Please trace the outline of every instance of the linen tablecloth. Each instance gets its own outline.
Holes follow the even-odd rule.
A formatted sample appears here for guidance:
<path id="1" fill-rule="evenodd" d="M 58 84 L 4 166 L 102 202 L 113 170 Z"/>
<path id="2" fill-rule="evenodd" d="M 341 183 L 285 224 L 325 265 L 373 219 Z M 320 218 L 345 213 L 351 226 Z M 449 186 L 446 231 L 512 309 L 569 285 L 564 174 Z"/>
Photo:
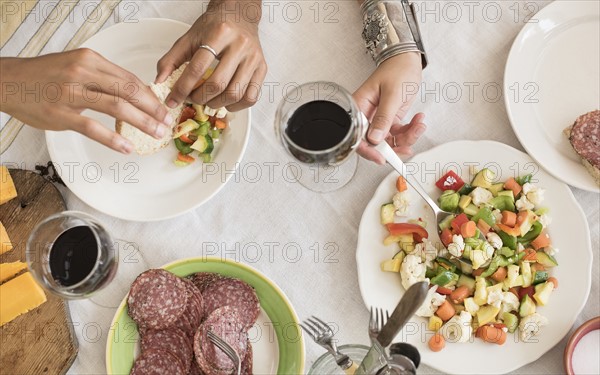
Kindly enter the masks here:
<path id="1" fill-rule="evenodd" d="M 303 82 L 317 80 L 334 81 L 353 91 L 374 71 L 374 64 L 365 51 L 360 36 L 362 22 L 356 1 L 265 1 L 260 35 L 269 68 L 261 100 L 253 109 L 251 138 L 237 178 L 232 179 L 218 195 L 199 209 L 174 219 L 156 223 L 125 222 L 102 214 L 86 205 L 66 189 L 62 189 L 69 209 L 86 211 L 99 218 L 116 237 L 137 243 L 141 252 L 139 267 L 157 267 L 174 260 L 215 251 L 233 253 L 242 261 L 262 271 L 284 290 L 301 318 L 314 314 L 339 325 L 338 339 L 343 343 L 369 343 L 365 328 L 369 316 L 359 293 L 355 257 L 358 225 L 363 211 L 382 178 L 390 172 L 390 168 L 361 160 L 355 177 L 351 183 L 334 193 L 317 194 L 284 179 L 282 168 L 288 159 L 274 135 L 273 122 L 276 105 L 288 88 Z M 416 1 L 430 61 L 419 96 L 408 115 L 425 111 L 428 130 L 415 147 L 417 153 L 451 140 L 495 140 L 523 150 L 511 128 L 502 98 L 486 95 L 478 88 L 469 96 L 469 85 L 501 87 L 504 67 L 512 41 L 533 12 L 544 7 L 549 2 L 468 2 Z M 96 299 L 70 302 L 71 313 L 80 347 L 78 357 L 70 370 L 70 374 L 99 374 L 105 372 L 104 357 L 106 340 L 115 310 L 115 299 Z M 93 25 L 99 29 L 124 21 L 134 21 L 149 17 L 171 18 L 192 24 L 203 8 L 202 2 L 193 1 L 122 1 L 111 15 Z M 592 289 L 588 301 L 575 326 L 599 314 L 599 195 L 573 189 L 573 193 L 587 216 L 591 231 L 594 256 Z M 1 155 L 1 162 L 30 169 L 49 160 L 42 131 L 24 127 L 8 150 Z M 83 7 L 96 2 L 80 1 L 73 6 L 74 17 L 60 23 L 45 45 L 34 50 L 38 53 L 56 52 L 66 48 L 83 23 Z M 17 56 L 43 22 L 42 13 L 32 9 L 25 21 L 7 41 L 2 37 L 1 56 Z M 562 353 L 566 343 L 566 337 L 544 356 L 514 373 L 545 374 L 562 372 Z M 306 370 L 324 351 L 311 342 L 306 342 Z M 112 287 L 125 293 L 131 276 L 120 274 Z M 57 1 L 40 0 L 36 6 L 52 7 Z M 452 87 L 462 88 L 462 95 L 457 101 L 455 94 L 448 91 Z M 419 373 L 437 373 L 423 364 Z M 2 113 L 1 122 L 4 127 L 9 117 Z M 249 245 L 259 249 L 248 256 Z M 2 21 L 11 16 L 3 9 Z"/>

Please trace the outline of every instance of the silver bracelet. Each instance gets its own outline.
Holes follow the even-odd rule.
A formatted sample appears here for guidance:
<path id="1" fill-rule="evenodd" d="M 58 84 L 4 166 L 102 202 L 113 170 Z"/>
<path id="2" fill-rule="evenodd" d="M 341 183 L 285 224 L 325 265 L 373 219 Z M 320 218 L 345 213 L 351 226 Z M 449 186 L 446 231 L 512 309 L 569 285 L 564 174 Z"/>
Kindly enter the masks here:
<path id="1" fill-rule="evenodd" d="M 378 66 L 389 58 L 407 52 L 416 52 L 421 54 L 422 60 L 422 67 L 425 68 L 428 62 L 417 20 L 414 4 L 409 4 L 407 0 L 365 0 L 361 6 L 361 10 L 363 14 L 364 26 L 362 36 L 365 42 L 365 46 L 372 56 Z"/>

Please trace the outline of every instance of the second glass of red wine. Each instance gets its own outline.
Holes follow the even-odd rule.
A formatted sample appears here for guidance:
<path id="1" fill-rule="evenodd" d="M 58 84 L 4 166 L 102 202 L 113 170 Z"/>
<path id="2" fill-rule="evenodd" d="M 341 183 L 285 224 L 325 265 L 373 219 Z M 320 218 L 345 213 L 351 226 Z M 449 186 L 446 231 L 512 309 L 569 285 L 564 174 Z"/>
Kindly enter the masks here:
<path id="1" fill-rule="evenodd" d="M 362 139 L 368 125 L 349 92 L 335 83 L 322 81 L 306 83 L 289 90 L 278 107 L 275 120 L 275 129 L 278 137 L 287 151 L 298 163 L 289 166 L 288 171 L 293 171 L 295 180 L 311 190 L 319 192 L 331 192 L 343 187 L 352 179 L 356 171 L 358 159 L 355 151 Z"/>
<path id="2" fill-rule="evenodd" d="M 93 217 L 82 212 L 66 211 L 48 217 L 36 226 L 30 235 L 27 242 L 26 255 L 28 267 L 38 282 L 47 290 L 65 299 L 87 298 L 108 284 L 113 278 L 117 269 L 117 259 L 114 246 L 114 242 L 110 235 L 100 223 Z"/>

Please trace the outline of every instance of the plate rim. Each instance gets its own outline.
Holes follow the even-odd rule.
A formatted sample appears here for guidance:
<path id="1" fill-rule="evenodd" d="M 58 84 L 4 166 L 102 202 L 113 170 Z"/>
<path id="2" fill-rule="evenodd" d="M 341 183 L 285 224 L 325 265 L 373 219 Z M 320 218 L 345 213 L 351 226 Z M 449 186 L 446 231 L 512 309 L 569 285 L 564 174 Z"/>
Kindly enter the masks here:
<path id="1" fill-rule="evenodd" d="M 216 262 L 227 263 L 235 267 L 240 268 L 261 278 L 272 287 L 285 303 L 287 308 L 291 314 L 296 324 L 300 324 L 299 317 L 290 300 L 283 290 L 270 278 L 260 271 L 246 264 L 228 259 L 214 256 L 200 256 L 184 258 L 167 263 L 157 268 L 164 269 L 198 261 L 206 263 L 211 263 Z M 107 374 L 114 374 L 111 361 L 111 350 L 114 343 L 112 339 L 116 330 L 109 329 L 109 333 L 107 337 L 105 348 L 105 368 Z M 109 327 L 113 327 L 125 309 L 126 301 L 129 293 L 128 291 L 115 311 Z M 306 350 L 304 336 L 300 334 L 300 349 L 301 358 L 299 358 L 300 366 L 300 373 L 304 373 L 306 358 Z"/>
<path id="2" fill-rule="evenodd" d="M 526 137 L 519 134 L 518 128 L 514 114 L 511 108 L 511 103 L 508 95 L 504 95 L 504 102 L 506 110 L 512 130 L 522 146 L 527 152 L 527 154 L 547 172 L 560 181 L 576 188 L 595 193 L 600 193 L 600 187 L 594 181 L 593 177 L 586 171 L 589 177 L 588 183 L 577 180 L 573 181 L 566 181 L 560 174 L 556 172 L 545 163 L 542 158 L 537 157 L 528 144 Z M 503 74 L 503 89 L 505 93 L 510 92 L 508 78 L 510 69 L 514 69 L 515 60 L 517 57 L 518 44 L 523 42 L 524 38 L 528 31 L 537 26 L 539 23 L 527 23 L 519 32 L 513 41 L 506 61 Z M 548 17 L 547 13 L 555 12 L 560 7 L 577 5 L 577 2 L 572 2 L 554 1 L 547 5 L 534 15 L 533 19 L 541 20 Z M 580 162 L 582 170 L 585 168 Z"/>
<path id="3" fill-rule="evenodd" d="M 209 201 L 219 193 L 235 174 L 238 174 L 240 165 L 245 155 L 248 145 L 252 128 L 252 108 L 247 108 L 237 113 L 247 113 L 247 124 L 245 133 L 243 139 L 243 143 L 238 156 L 232 166 L 227 165 L 236 172 L 226 174 L 225 178 L 214 191 L 203 199 L 188 207 L 183 210 L 166 215 L 159 215 L 140 217 L 124 212 L 110 212 L 104 208 L 89 203 L 82 195 L 82 191 L 75 191 L 72 187 L 73 184 L 67 179 L 63 181 L 68 190 L 84 203 L 98 211 L 111 217 L 133 222 L 155 222 L 167 220 L 186 214 L 196 209 Z M 181 21 L 164 18 L 153 17 L 140 19 L 136 24 L 121 22 L 117 23 L 101 30 L 84 41 L 79 47 L 83 46 L 89 39 L 107 30 L 124 27 L 130 27 L 130 25 L 152 24 L 159 23 L 184 26 L 190 29 L 191 25 Z M 46 130 L 44 132 L 46 147 L 50 156 L 50 161 L 55 162 L 57 156 L 55 152 L 56 144 L 56 137 L 60 136 L 58 131 Z M 62 170 L 61 167 L 55 171 L 62 178 L 61 174 Z M 70 129 L 65 132 L 70 132 Z"/>
<path id="4" fill-rule="evenodd" d="M 591 277 L 593 260 L 593 255 L 589 225 L 586 215 L 573 193 L 567 184 L 553 176 L 544 169 L 543 171 L 547 172 L 550 178 L 554 178 L 560 185 L 571 200 L 586 225 L 582 228 L 585 232 L 586 252 L 588 256 L 592 261 L 588 262 L 586 275 L 589 275 L 585 287 L 585 299 L 581 305 L 577 308 L 577 313 L 569 319 L 568 323 L 569 327 L 573 327 L 577 319 L 583 310 L 589 299 L 592 281 Z M 359 245 L 364 238 L 361 228 L 366 221 L 369 220 L 367 213 L 368 209 L 371 205 L 380 190 L 384 188 L 383 184 L 390 176 L 399 174 L 395 171 L 392 171 L 382 178 L 373 195 L 365 207 L 359 225 L 357 239 L 357 247 L 355 256 L 355 260 L 357 265 L 357 273 L 359 288 L 364 305 L 368 310 L 369 307 L 364 297 L 366 287 L 362 281 L 364 272 L 361 272 L 361 260 L 359 256 Z M 504 148 L 512 152 L 516 152 L 529 159 L 535 163 L 536 161 L 528 154 L 506 144 L 497 141 L 489 140 L 457 140 L 436 145 L 424 152 L 418 154 L 412 159 L 437 152 L 441 147 L 468 147 L 474 144 L 491 145 Z M 537 355 L 531 356 L 528 362 L 518 365 L 512 365 L 506 372 L 511 372 L 523 367 L 536 361 L 553 348 L 568 334 L 568 330 L 563 337 L 558 339 L 555 343 L 546 350 L 541 352 Z M 450 373 L 445 369 L 441 368 L 435 364 L 422 359 L 422 363 L 434 369 L 446 373 Z M 495 372 L 489 372 L 490 375 Z"/>

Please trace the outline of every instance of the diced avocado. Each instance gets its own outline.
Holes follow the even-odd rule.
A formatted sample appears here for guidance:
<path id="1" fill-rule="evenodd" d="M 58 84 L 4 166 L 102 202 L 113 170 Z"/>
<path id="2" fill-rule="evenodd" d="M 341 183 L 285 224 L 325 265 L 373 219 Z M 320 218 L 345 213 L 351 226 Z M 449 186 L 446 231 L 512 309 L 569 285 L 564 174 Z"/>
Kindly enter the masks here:
<path id="1" fill-rule="evenodd" d="M 406 255 L 407 254 L 403 251 L 398 251 L 393 257 L 392 259 L 395 260 L 399 260 L 401 262 L 403 261 Z"/>
<path id="2" fill-rule="evenodd" d="M 460 269 L 463 275 L 464 274 L 472 274 L 473 270 L 472 266 L 467 262 L 459 262 Z M 464 253 L 463 254 L 464 256 Z"/>
<path id="3" fill-rule="evenodd" d="M 527 209 L 525 218 L 522 221 L 519 227 L 521 232 L 521 236 L 523 236 L 529 232 L 533 225 L 533 224 L 537 219 L 537 217 L 533 211 Z M 523 210 L 518 215 L 522 215 Z"/>
<path id="4" fill-rule="evenodd" d="M 469 297 L 464 299 L 463 303 L 466 310 L 468 312 L 473 316 L 475 316 L 480 307 L 479 306 L 474 300 L 472 297 Z"/>
<path id="5" fill-rule="evenodd" d="M 389 235 L 385 238 L 383 242 L 386 247 L 397 242 L 400 247 L 400 249 L 405 251 L 409 253 L 414 250 L 414 240 L 412 234 L 403 234 L 399 235 Z"/>
<path id="6" fill-rule="evenodd" d="M 535 285 L 545 282 L 548 278 L 549 276 L 547 271 L 544 271 L 536 270 L 533 275 L 532 284 Z"/>
<path id="7" fill-rule="evenodd" d="M 502 284 L 500 283 L 498 283 L 491 286 L 486 287 L 486 288 L 488 295 L 491 293 L 496 292 L 498 292 L 502 291 Z"/>
<path id="8" fill-rule="evenodd" d="M 468 288 L 470 294 L 473 294 L 475 290 L 476 281 L 472 278 L 463 274 L 461 275 L 460 275 L 457 283 L 457 287 L 464 286 Z"/>
<path id="9" fill-rule="evenodd" d="M 201 122 L 203 122 L 208 121 L 209 117 L 209 116 L 204 113 L 204 105 L 192 104 L 192 106 L 196 112 L 195 117 L 194 115 L 194 120 Z"/>
<path id="10" fill-rule="evenodd" d="M 505 195 L 498 195 L 498 196 L 491 199 L 488 203 L 493 207 L 499 210 L 504 211 L 502 210 L 514 211 L 515 209 L 514 200 L 509 197 Z"/>
<path id="11" fill-rule="evenodd" d="M 428 325 L 428 329 L 431 331 L 437 332 L 441 327 L 443 325 L 443 321 L 438 316 L 434 315 L 430 317 Z"/>
<path id="12" fill-rule="evenodd" d="M 487 287 L 485 278 L 477 277 L 476 280 L 476 287 L 474 295 L 474 302 L 480 306 L 485 305 L 487 302 Z"/>
<path id="13" fill-rule="evenodd" d="M 480 308 L 477 312 L 477 319 L 480 326 L 482 326 L 493 321 L 495 321 L 495 319 L 500 310 L 500 308 L 492 305 L 487 305 L 480 307 Z"/>
<path id="14" fill-rule="evenodd" d="M 191 132 L 197 136 L 207 136 L 210 129 L 210 122 L 201 122 L 199 128 Z"/>
<path id="15" fill-rule="evenodd" d="M 471 203 L 472 199 L 469 195 L 461 195 L 459 200 L 458 207 L 462 210 L 464 211 L 467 206 Z"/>
<path id="16" fill-rule="evenodd" d="M 186 134 L 194 130 L 199 128 L 200 125 L 195 121 L 191 119 L 189 119 L 184 122 L 180 124 L 175 127 L 175 131 L 173 135 L 173 138 L 178 138 L 182 135 Z"/>
<path id="17" fill-rule="evenodd" d="M 498 195 L 499 192 L 503 189 L 504 183 L 501 182 L 499 183 L 492 184 L 488 190 L 492 193 L 494 197 Z"/>
<path id="18" fill-rule="evenodd" d="M 505 280 L 505 281 L 508 285 L 509 288 L 516 286 L 517 277 L 519 276 L 519 266 L 517 265 L 509 265 L 507 268 L 507 276 Z"/>
<path id="19" fill-rule="evenodd" d="M 391 259 L 385 261 L 381 263 L 381 270 L 385 272 L 399 272 L 401 267 L 402 261 L 399 259 Z"/>
<path id="20" fill-rule="evenodd" d="M 396 211 L 395 207 L 392 203 L 388 203 L 381 206 L 380 214 L 380 218 L 381 222 L 384 226 L 386 224 L 393 223 L 394 222 L 395 212 Z"/>
<path id="21" fill-rule="evenodd" d="M 439 225 L 440 230 L 444 230 L 445 229 L 450 228 L 452 220 L 456 217 L 453 215 L 449 215 L 440 222 Z"/>
<path id="22" fill-rule="evenodd" d="M 409 219 L 408 222 L 410 224 L 414 224 L 419 225 L 424 228 L 428 227 L 427 226 L 427 222 L 425 221 L 421 218 L 417 219 Z"/>
<path id="23" fill-rule="evenodd" d="M 474 204 L 470 204 L 465 208 L 464 207 L 463 212 L 468 215 L 471 216 L 473 216 L 477 214 L 479 210 Z"/>
<path id="24" fill-rule="evenodd" d="M 457 193 L 451 192 L 453 193 L 446 193 L 449 191 L 447 191 L 439 197 L 438 201 L 441 209 L 445 211 L 452 212 L 456 210 L 458 206 L 460 197 L 461 196 Z"/>
<path id="25" fill-rule="evenodd" d="M 512 190 L 501 190 L 503 191 L 499 191 L 497 195 L 500 196 L 506 196 L 510 197 L 513 202 L 514 202 L 515 199 L 514 194 Z"/>
<path id="26" fill-rule="evenodd" d="M 487 189 L 488 189 L 492 186 L 492 182 L 496 177 L 494 172 L 486 168 L 485 168 L 480 171 L 477 174 L 474 178 L 471 184 L 472 186 L 477 187 L 481 187 Z"/>
<path id="27" fill-rule="evenodd" d="M 519 310 L 519 314 L 521 318 L 534 314 L 536 311 L 536 307 L 535 302 L 528 296 L 530 295 L 525 294 L 522 299 L 520 305 Z"/>
<path id="28" fill-rule="evenodd" d="M 554 284 L 551 282 L 546 282 L 542 284 L 536 285 L 535 290 L 534 298 L 538 305 L 543 306 L 547 305 L 548 302 L 551 294 L 554 288 Z"/>
<path id="29" fill-rule="evenodd" d="M 503 312 L 502 317 L 503 321 L 507 328 L 510 333 L 514 333 L 518 327 L 519 321 L 517 316 L 509 312 Z"/>
<path id="30" fill-rule="evenodd" d="M 173 161 L 174 165 L 178 167 L 185 167 L 191 164 L 192 163 L 188 163 L 177 159 Z"/>
<path id="31" fill-rule="evenodd" d="M 398 240 L 399 236 L 395 235 L 389 235 L 383 240 L 383 244 L 386 246 L 388 246 L 398 242 Z"/>
<path id="32" fill-rule="evenodd" d="M 467 195 L 471 193 L 474 189 L 474 187 L 468 183 L 465 183 L 462 187 L 458 192 L 459 194 L 463 195 Z"/>
<path id="33" fill-rule="evenodd" d="M 549 268 L 557 266 L 558 264 L 555 258 L 552 256 L 548 254 L 543 251 L 537 251 L 536 255 L 536 259 L 538 263 L 539 263 L 545 267 Z"/>
<path id="34" fill-rule="evenodd" d="M 521 274 L 523 277 L 523 287 L 527 287 L 531 286 L 532 282 L 532 276 L 531 267 L 529 262 L 521 262 L 521 268 L 520 266 Z"/>

